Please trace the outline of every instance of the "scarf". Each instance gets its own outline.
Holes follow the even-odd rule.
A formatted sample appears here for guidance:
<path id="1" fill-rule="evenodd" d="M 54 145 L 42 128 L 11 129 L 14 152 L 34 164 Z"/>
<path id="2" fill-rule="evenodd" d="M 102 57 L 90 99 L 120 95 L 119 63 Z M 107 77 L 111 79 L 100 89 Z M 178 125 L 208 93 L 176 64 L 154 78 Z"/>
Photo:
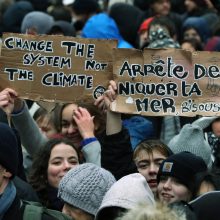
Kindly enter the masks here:
<path id="1" fill-rule="evenodd" d="M 15 198 L 16 194 L 16 189 L 12 181 L 9 181 L 9 182 L 3 193 L 0 198 L 0 220 L 2 220 L 4 216 L 4 215 L 7 211 L 13 202 Z"/>

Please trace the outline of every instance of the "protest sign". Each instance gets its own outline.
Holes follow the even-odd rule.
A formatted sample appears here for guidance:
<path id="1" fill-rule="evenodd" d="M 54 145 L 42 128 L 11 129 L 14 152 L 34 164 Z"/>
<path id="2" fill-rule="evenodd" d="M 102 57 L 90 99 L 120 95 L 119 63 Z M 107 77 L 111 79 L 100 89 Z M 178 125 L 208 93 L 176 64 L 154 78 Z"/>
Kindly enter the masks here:
<path id="1" fill-rule="evenodd" d="M 53 101 L 70 102 L 78 100 L 90 99 L 92 97 L 96 97 L 103 93 L 109 81 L 112 77 L 112 53 L 117 44 L 117 40 L 104 40 L 77 38 L 54 35 L 26 35 L 10 33 L 5 33 L 2 40 L 0 82 L 1 90 L 7 87 L 15 89 L 22 98 L 36 100 Z"/>
<path id="2" fill-rule="evenodd" d="M 111 105 L 111 109 L 117 112 L 155 116 L 174 115 L 174 116 L 215 115 L 220 115 L 220 53 L 216 52 L 197 52 L 191 53 L 187 51 L 176 49 L 146 49 L 142 51 L 134 49 L 116 49 L 117 40 L 103 40 L 44 35 L 39 36 L 8 33 L 3 35 L 1 56 L 0 63 L 0 90 L 9 87 L 15 89 L 21 97 L 38 101 L 67 102 L 72 102 L 78 100 L 82 100 L 95 99 L 104 92 L 108 84 L 109 80 L 113 79 L 117 82 L 118 88 L 118 96 L 116 101 Z"/>
<path id="3" fill-rule="evenodd" d="M 118 95 L 117 100 L 110 106 L 113 111 L 126 113 L 156 116 L 173 115 L 191 116 L 198 115 L 220 115 L 220 53 L 216 52 L 197 52 L 191 53 L 187 51 L 175 49 L 145 49 L 144 51 L 123 49 L 114 49 L 113 62 L 114 79 L 118 85 Z"/>

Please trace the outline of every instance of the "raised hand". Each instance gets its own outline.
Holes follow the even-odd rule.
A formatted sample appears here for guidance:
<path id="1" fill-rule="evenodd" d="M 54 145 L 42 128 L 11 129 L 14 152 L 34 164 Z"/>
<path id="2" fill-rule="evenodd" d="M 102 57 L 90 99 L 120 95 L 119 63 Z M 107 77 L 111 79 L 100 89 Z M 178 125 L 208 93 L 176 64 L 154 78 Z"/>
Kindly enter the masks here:
<path id="1" fill-rule="evenodd" d="M 94 134 L 95 127 L 93 119 L 94 119 L 94 116 L 91 116 L 87 109 L 85 108 L 79 107 L 74 111 L 73 116 L 73 118 L 83 139 L 84 139 L 96 136 Z"/>
<path id="2" fill-rule="evenodd" d="M 14 111 L 15 101 L 15 100 L 17 96 L 16 90 L 15 92 L 13 89 L 7 88 L 5 89 L 4 90 L 0 92 L 0 108 L 8 115 L 9 115 Z"/>
<path id="3" fill-rule="evenodd" d="M 96 99 L 95 103 L 93 104 L 95 105 L 101 110 L 105 111 L 110 110 L 110 106 L 111 102 L 112 102 L 116 99 L 117 95 L 117 86 L 115 81 L 111 80 L 109 83 L 108 89 L 103 95 Z"/>

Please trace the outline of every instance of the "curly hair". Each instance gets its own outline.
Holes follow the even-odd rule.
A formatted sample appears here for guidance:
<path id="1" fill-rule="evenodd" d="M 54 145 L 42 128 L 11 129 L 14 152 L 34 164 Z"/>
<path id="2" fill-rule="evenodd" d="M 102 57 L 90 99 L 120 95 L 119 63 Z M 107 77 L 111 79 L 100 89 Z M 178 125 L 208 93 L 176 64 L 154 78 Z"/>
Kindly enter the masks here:
<path id="1" fill-rule="evenodd" d="M 69 145 L 76 151 L 78 158 L 80 158 L 79 153 L 77 149 L 70 140 L 63 138 L 59 138 L 55 139 L 52 139 L 48 141 L 45 145 L 41 147 L 34 157 L 32 166 L 29 177 L 28 179 L 33 188 L 37 193 L 43 205 L 44 205 L 49 208 L 49 200 L 47 192 L 48 186 L 49 186 L 47 172 L 49 161 L 52 149 L 57 145 L 63 143 L 67 145 Z"/>

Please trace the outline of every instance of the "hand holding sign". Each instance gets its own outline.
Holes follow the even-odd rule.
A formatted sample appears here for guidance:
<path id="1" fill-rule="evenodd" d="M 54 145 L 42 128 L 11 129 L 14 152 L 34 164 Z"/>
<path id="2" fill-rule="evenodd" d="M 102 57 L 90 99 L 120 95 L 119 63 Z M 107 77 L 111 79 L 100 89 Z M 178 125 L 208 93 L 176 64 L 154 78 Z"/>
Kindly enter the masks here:
<path id="1" fill-rule="evenodd" d="M 4 89 L 4 90 L 0 92 L 0 108 L 8 115 L 10 115 L 14 110 L 15 104 L 15 100 L 17 96 L 17 94 L 15 90 L 8 88 Z"/>

